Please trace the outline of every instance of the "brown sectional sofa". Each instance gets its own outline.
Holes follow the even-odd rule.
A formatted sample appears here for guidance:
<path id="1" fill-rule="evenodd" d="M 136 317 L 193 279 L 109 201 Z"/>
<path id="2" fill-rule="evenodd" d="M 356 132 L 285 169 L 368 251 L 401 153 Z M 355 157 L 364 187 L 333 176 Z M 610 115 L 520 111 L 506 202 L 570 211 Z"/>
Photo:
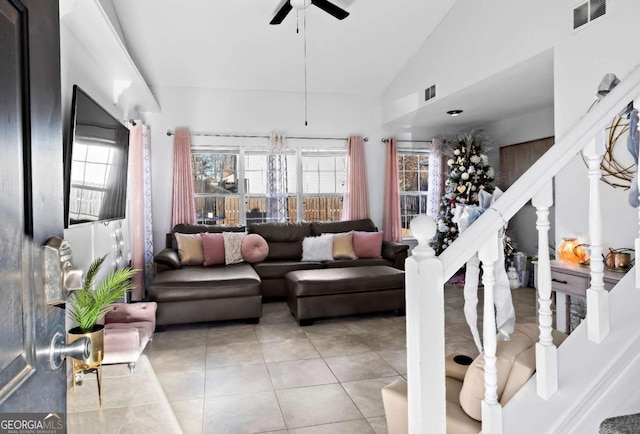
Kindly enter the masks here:
<path id="1" fill-rule="evenodd" d="M 302 243 L 305 237 L 315 236 L 325 233 L 342 233 L 352 231 L 363 231 L 372 232 L 378 230 L 370 219 L 334 222 L 262 223 L 241 227 L 194 225 L 177 225 L 173 232 L 188 233 L 233 231 L 259 234 L 268 242 L 269 254 L 264 261 L 252 264 L 246 263 L 205 267 L 201 266 L 181 266 L 174 240 L 170 233 L 167 237 L 167 247 L 155 257 L 157 274 L 149 290 L 147 298 L 158 303 L 157 325 L 236 319 L 245 319 L 256 323 L 261 315 L 262 298 L 284 298 L 288 295 L 286 274 L 292 271 L 355 267 L 350 274 L 354 276 L 367 274 L 367 267 L 382 266 L 403 270 L 409 246 L 393 242 L 383 241 L 381 258 L 311 262 L 302 262 Z M 394 302 L 387 305 L 383 302 L 371 304 L 378 310 L 402 310 L 404 306 L 403 288 L 394 288 L 401 291 L 402 305 L 398 305 L 398 296 L 394 297 Z M 351 293 L 365 293 L 370 292 L 365 281 L 360 282 L 356 278 L 354 285 L 360 285 L 359 289 L 350 289 Z M 320 312 L 325 316 L 331 316 L 331 310 L 325 306 Z M 345 310 L 336 305 L 336 314 L 344 314 Z M 327 283 L 331 284 L 330 272 Z M 377 297 L 373 291 L 370 297 Z"/>

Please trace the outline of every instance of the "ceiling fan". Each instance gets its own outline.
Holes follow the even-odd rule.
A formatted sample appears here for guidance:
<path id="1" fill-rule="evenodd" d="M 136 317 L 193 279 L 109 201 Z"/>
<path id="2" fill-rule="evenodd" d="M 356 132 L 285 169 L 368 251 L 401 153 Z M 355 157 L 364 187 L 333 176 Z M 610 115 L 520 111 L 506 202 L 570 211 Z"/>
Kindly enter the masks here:
<path id="1" fill-rule="evenodd" d="M 278 11 L 270 23 L 272 25 L 280 24 L 293 8 L 299 9 L 305 9 L 312 4 L 340 20 L 346 18 L 349 14 L 347 11 L 326 0 L 287 0 Z"/>

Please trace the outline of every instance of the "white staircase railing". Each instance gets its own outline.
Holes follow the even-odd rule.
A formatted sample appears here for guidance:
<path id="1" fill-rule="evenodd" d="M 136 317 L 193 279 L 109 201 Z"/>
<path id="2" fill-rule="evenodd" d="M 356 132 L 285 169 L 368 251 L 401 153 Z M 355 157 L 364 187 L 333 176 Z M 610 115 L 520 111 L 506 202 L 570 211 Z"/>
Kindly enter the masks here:
<path id="1" fill-rule="evenodd" d="M 544 399 L 550 399 L 558 389 L 558 379 L 557 350 L 551 339 L 551 277 L 548 253 L 549 208 L 552 204 L 552 179 L 582 150 L 587 158 L 590 190 L 589 203 L 589 232 L 591 240 L 591 286 L 587 292 L 587 309 L 588 339 L 596 344 L 602 342 L 609 333 L 609 294 L 604 288 L 603 278 L 601 209 L 599 188 L 600 166 L 605 140 L 604 131 L 613 118 L 631 101 L 640 95 L 640 66 L 622 81 L 526 172 L 452 244 L 437 258 L 428 244 L 436 229 L 435 223 L 427 216 L 419 216 L 412 224 L 412 231 L 419 244 L 406 262 L 407 330 L 409 433 L 446 433 L 446 417 L 444 367 L 444 283 L 477 252 L 485 268 L 483 282 L 485 289 L 483 338 L 485 351 L 485 397 L 482 408 L 484 434 L 502 434 L 502 410 L 497 400 L 495 363 L 496 329 L 493 302 L 493 269 L 499 246 L 498 234 L 508 220 L 532 198 L 536 208 L 539 249 L 538 275 L 540 340 L 536 346 L 537 394 Z M 640 247 L 640 235 L 635 244 Z"/>

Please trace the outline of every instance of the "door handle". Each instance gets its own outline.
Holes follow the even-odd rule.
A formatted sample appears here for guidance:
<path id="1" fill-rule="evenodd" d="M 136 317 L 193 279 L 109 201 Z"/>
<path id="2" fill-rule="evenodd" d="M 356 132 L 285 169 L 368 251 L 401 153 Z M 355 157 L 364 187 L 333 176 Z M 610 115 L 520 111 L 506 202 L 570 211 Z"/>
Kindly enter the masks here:
<path id="1" fill-rule="evenodd" d="M 50 351 L 50 364 L 52 370 L 56 370 L 61 367 L 65 358 L 70 357 L 80 360 L 86 359 L 90 356 L 91 350 L 91 341 L 89 337 L 82 337 L 69 344 L 65 344 L 65 338 L 63 334 L 57 331 L 52 338 L 49 351 Z"/>

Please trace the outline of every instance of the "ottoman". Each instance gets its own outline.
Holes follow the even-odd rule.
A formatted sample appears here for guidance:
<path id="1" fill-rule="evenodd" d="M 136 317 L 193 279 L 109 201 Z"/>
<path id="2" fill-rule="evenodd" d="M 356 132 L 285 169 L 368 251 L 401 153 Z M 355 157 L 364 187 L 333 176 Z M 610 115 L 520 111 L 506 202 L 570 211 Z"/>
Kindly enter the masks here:
<path id="1" fill-rule="evenodd" d="M 369 266 L 292 271 L 286 274 L 285 279 L 287 286 L 287 299 L 290 310 L 301 326 L 312 325 L 315 319 L 374 312 L 391 311 L 395 310 L 399 314 L 403 315 L 405 306 L 405 295 L 404 291 L 405 283 L 404 271 L 388 266 Z"/>

